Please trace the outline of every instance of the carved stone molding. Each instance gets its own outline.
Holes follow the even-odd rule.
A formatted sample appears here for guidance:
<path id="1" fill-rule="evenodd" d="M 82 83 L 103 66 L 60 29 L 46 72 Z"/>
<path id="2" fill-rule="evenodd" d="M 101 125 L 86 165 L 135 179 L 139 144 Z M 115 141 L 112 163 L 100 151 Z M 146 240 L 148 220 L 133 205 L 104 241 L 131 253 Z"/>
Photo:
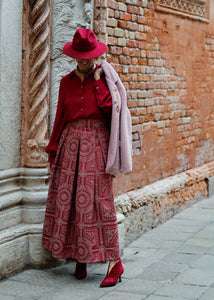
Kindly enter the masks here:
<path id="1" fill-rule="evenodd" d="M 75 66 L 75 60 L 63 54 L 62 49 L 65 43 L 71 41 L 75 32 L 79 28 L 92 28 L 93 14 L 93 0 L 52 0 L 52 24 L 51 47 L 51 101 L 50 105 L 51 109 L 51 127 L 52 127 L 58 99 L 59 82 L 63 76 L 71 71 Z"/>
<path id="2" fill-rule="evenodd" d="M 203 21 L 208 21 L 209 17 L 209 0 L 156 0 L 156 9 L 159 10 L 170 13 L 179 14 L 190 18 L 197 19 Z"/>
<path id="3" fill-rule="evenodd" d="M 47 155 L 45 152 L 48 140 L 48 133 L 49 97 L 49 88 L 50 66 L 50 36 L 51 0 L 24 0 L 23 7 L 23 71 L 22 86 L 22 134 L 21 157 L 22 166 L 31 167 L 45 167 L 47 164 Z"/>

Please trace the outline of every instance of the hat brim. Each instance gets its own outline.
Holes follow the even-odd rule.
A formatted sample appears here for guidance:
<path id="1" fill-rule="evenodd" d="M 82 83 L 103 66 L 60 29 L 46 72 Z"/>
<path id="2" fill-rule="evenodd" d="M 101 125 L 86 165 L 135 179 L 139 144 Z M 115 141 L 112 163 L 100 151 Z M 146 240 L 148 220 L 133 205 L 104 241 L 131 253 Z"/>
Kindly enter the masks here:
<path id="1" fill-rule="evenodd" d="M 90 51 L 78 51 L 72 48 L 72 43 L 74 42 L 69 42 L 65 44 L 63 48 L 63 52 L 68 56 L 77 59 L 89 59 L 98 57 L 103 54 L 107 51 L 107 47 L 104 43 L 100 42 L 97 41 L 96 48 Z"/>

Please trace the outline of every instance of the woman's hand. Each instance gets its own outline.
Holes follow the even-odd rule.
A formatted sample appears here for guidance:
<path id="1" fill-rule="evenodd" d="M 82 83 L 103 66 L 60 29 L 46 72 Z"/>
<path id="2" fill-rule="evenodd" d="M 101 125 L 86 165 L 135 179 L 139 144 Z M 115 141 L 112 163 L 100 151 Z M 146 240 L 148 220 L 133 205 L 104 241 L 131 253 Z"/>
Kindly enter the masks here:
<path id="1" fill-rule="evenodd" d="M 102 68 L 98 68 L 95 72 L 94 74 L 94 78 L 95 80 L 99 80 L 103 72 L 103 69 Z"/>

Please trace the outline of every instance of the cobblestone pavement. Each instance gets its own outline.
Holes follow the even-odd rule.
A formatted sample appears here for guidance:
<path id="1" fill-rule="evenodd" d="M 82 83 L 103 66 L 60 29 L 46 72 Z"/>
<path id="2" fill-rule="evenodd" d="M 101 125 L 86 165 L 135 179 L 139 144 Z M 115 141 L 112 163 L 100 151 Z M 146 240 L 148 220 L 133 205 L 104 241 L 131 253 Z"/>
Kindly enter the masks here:
<path id="1" fill-rule="evenodd" d="M 184 210 L 162 225 L 142 235 L 142 236 L 125 248 L 122 260 L 124 265 L 125 271 L 122 278 L 122 282 L 113 287 L 107 288 L 100 288 L 99 285 L 105 275 L 107 268 L 107 263 L 88 265 L 88 277 L 80 281 L 74 278 L 73 274 L 75 266 L 74 262 L 52 269 L 40 270 L 26 270 L 21 273 L 0 282 L 0 300 L 25 300 L 29 299 L 52 300 L 82 300 L 80 299 L 94 300 L 98 299 L 103 300 L 111 299 L 124 300 L 139 300 L 143 299 L 152 300 L 180 300 L 187 299 L 214 300 L 214 197 L 203 200 Z"/>

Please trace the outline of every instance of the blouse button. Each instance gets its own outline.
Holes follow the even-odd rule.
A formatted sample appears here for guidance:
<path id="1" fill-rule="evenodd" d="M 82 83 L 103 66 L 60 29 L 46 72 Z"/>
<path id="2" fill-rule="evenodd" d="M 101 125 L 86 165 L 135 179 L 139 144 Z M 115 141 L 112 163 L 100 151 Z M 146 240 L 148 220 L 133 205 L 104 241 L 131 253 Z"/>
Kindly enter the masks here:
<path id="1" fill-rule="evenodd" d="M 84 99 L 84 97 L 81 97 L 81 99 Z"/>
<path id="2" fill-rule="evenodd" d="M 83 108 L 81 108 L 81 111 L 83 111 Z"/>

